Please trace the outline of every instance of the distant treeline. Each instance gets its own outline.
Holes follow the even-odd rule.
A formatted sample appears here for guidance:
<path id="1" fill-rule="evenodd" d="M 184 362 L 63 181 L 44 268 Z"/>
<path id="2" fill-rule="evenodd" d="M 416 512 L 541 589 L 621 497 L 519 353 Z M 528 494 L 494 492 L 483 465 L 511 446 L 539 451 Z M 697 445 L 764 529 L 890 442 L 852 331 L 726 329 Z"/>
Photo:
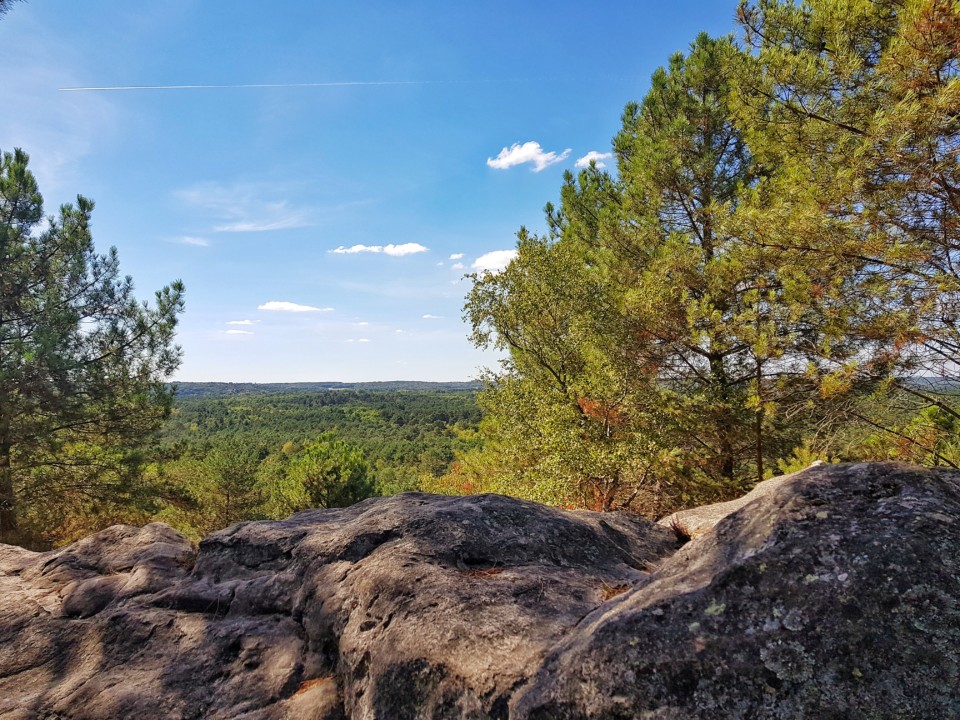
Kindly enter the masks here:
<path id="1" fill-rule="evenodd" d="M 309 382 L 287 383 L 239 383 L 217 382 L 186 382 L 170 383 L 179 398 L 201 397 L 249 394 L 282 394 L 331 391 L 336 390 L 357 390 L 390 392 L 397 391 L 414 391 L 439 393 L 452 392 L 477 392 L 482 386 L 478 381 L 448 382 L 402 381 L 380 381 L 378 382 Z"/>

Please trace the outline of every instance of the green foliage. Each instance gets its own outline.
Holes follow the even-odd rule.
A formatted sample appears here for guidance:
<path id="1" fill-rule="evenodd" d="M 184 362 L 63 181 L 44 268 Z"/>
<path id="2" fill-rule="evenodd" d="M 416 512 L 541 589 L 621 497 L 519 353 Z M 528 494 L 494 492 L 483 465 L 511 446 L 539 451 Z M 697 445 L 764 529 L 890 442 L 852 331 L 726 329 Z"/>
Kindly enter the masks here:
<path id="1" fill-rule="evenodd" d="M 135 299 L 132 279 L 121 277 L 115 248 L 102 255 L 95 251 L 89 228 L 93 202 L 78 196 L 76 205 L 65 205 L 43 226 L 42 198 L 28 166 L 28 156 L 19 149 L 0 158 L 0 538 L 28 540 L 44 532 L 38 521 L 49 522 L 53 503 L 59 512 L 136 496 L 141 445 L 169 412 L 172 394 L 164 382 L 180 363 L 180 350 L 173 343 L 177 314 L 183 310 L 183 287 L 178 281 L 156 293 L 154 307 Z"/>
<path id="2" fill-rule="evenodd" d="M 255 447 L 234 439 L 216 446 L 204 459 L 202 465 L 204 482 L 201 487 L 202 496 L 208 511 L 204 514 L 205 526 L 200 529 L 207 531 L 224 527 L 238 521 L 256 518 L 263 499 L 258 483 L 258 476 L 261 460 Z"/>
<path id="3" fill-rule="evenodd" d="M 359 448 L 350 446 L 330 433 L 325 433 L 307 445 L 303 451 L 291 462 L 288 475 L 302 487 L 311 507 L 324 508 L 345 507 L 373 495 L 375 488 L 370 467 Z"/>
<path id="4" fill-rule="evenodd" d="M 171 408 L 172 390 L 161 383 L 180 362 L 172 337 L 183 294 L 178 282 L 159 292 L 153 309 L 133 299 L 131 280 L 119 278 L 115 253 L 95 254 L 88 227 L 92 203 L 80 197 L 41 229 L 42 200 L 23 153 L 5 154 L 0 169 L 0 533 L 58 526 L 62 538 L 83 528 L 77 518 L 167 519 L 193 535 L 245 518 L 279 517 L 309 506 L 337 507 L 369 496 L 418 489 L 448 492 L 502 492 L 567 507 L 628 508 L 651 515 L 740 493 L 775 470 L 790 472 L 818 459 L 891 459 L 960 467 L 960 5 L 954 0 L 741 0 L 742 42 L 702 35 L 653 75 L 647 97 L 626 107 L 614 145 L 616 173 L 592 166 L 563 180 L 559 206 L 546 205 L 547 234 L 518 231 L 517 256 L 503 272 L 476 275 L 465 308 L 475 345 L 507 351 L 501 369 L 487 377 L 476 404 L 470 383 L 430 388 L 418 383 L 253 385 L 216 383 L 186 384 L 158 443 L 147 449 L 142 442 Z"/>
<path id="5" fill-rule="evenodd" d="M 618 159 L 619 179 L 592 168 L 564 182 L 561 209 L 546 208 L 551 237 L 538 239 L 521 229 L 516 258 L 503 273 L 477 277 L 466 306 L 477 344 L 509 349 L 510 358 L 484 395 L 486 452 L 524 454 L 493 474 L 506 479 L 510 468 L 523 477 L 510 482 L 538 488 L 533 494 L 563 503 L 609 509 L 627 503 L 656 513 L 673 503 L 712 499 L 738 493 L 798 438 L 776 418 L 777 401 L 803 394 L 789 339 L 781 330 L 789 313 L 774 258 L 740 242 L 732 221 L 757 172 L 730 110 L 731 80 L 743 61 L 732 42 L 699 36 L 687 56 L 679 54 L 653 76 L 651 91 L 642 103 L 628 105 L 614 147 Z"/>
<path id="6" fill-rule="evenodd" d="M 338 506 L 365 497 L 421 489 L 449 470 L 455 452 L 471 446 L 467 437 L 480 416 L 473 393 L 439 384 L 427 390 L 360 390 L 346 387 L 322 390 L 318 383 L 292 392 L 290 386 L 261 386 L 190 383 L 185 396 L 178 395 L 174 409 L 149 456 L 155 459 L 147 478 L 154 502 L 141 521 L 162 520 L 195 539 L 238 520 L 284 518 L 295 512 L 331 502 Z M 320 467 L 321 477 L 306 472 Z"/>
<path id="7" fill-rule="evenodd" d="M 742 4 L 739 13 L 752 54 L 740 81 L 740 116 L 752 149 L 770 171 L 743 217 L 743 234 L 754 243 L 781 251 L 784 265 L 801 265 L 814 257 L 820 273 L 793 273 L 794 292 L 817 310 L 810 339 L 810 375 L 821 385 L 823 396 L 838 398 L 858 386 L 873 385 L 880 403 L 905 406 L 908 414 L 934 409 L 960 419 L 955 393 L 960 343 L 957 231 L 960 226 L 960 65 L 960 5 L 951 0 L 879 0 L 867 2 L 761 0 Z M 902 413 L 884 411 L 873 403 L 870 412 L 851 405 L 848 419 L 878 432 L 873 451 L 884 445 L 892 456 L 927 463 L 956 464 L 943 453 L 939 433 L 918 433 L 901 423 Z"/>
<path id="8" fill-rule="evenodd" d="M 794 449 L 789 457 L 777 461 L 777 471 L 783 475 L 790 474 L 807 468 L 815 462 L 830 463 L 838 462 L 828 452 L 816 448 L 811 439 L 807 438 L 802 445 Z"/>
<path id="9" fill-rule="evenodd" d="M 472 392 L 422 391 L 380 391 L 337 389 L 338 390 L 217 395 L 178 394 L 174 411 L 164 427 L 157 452 L 169 458 L 188 456 L 201 457 L 223 440 L 238 438 L 271 454 L 283 448 L 289 456 L 320 433 L 333 431 L 346 442 L 362 448 L 369 461 L 379 469 L 392 468 L 392 475 L 417 475 L 423 472 L 445 472 L 458 445 L 453 427 L 476 425 L 480 414 Z"/>
<path id="10" fill-rule="evenodd" d="M 501 274 L 477 276 L 466 305 L 475 344 L 506 349 L 510 356 L 483 394 L 485 448 L 465 454 L 447 481 L 453 488 L 501 488 L 562 504 L 614 507 L 575 492 L 600 478 L 622 505 L 653 484 L 668 503 L 738 494 L 778 466 L 791 468 L 814 457 L 884 456 L 955 466 L 960 326 L 960 203 L 960 69 L 960 5 L 949 0 L 760 0 L 740 4 L 745 44 L 702 36 L 655 74 L 643 102 L 628 104 L 614 146 L 619 174 L 611 176 L 593 167 L 563 182 L 560 209 L 547 206 L 548 238 L 519 231 L 516 260 Z"/>

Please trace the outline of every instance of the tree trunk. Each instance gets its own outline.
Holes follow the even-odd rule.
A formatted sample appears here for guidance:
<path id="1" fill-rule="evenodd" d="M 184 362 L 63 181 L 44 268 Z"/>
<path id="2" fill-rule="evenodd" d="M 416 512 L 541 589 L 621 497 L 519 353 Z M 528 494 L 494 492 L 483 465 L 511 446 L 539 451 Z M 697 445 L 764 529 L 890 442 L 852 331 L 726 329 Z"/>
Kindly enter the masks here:
<path id="1" fill-rule="evenodd" d="M 760 361 L 756 362 L 756 376 L 758 405 L 756 413 L 755 426 L 757 478 L 758 483 L 764 481 L 763 442 L 763 427 L 764 411 L 762 399 L 762 366 Z"/>
<path id="2" fill-rule="evenodd" d="M 709 358 L 711 379 L 714 389 L 722 404 L 722 410 L 716 418 L 716 428 L 719 451 L 718 461 L 720 477 L 732 485 L 735 479 L 736 461 L 736 453 L 731 435 L 734 427 L 734 420 L 730 415 L 730 386 L 722 356 L 713 353 Z"/>
<path id="3" fill-rule="evenodd" d="M 11 443 L 8 431 L 4 432 L 0 440 L 0 542 L 9 541 L 17 529 L 16 510 L 16 498 L 14 490 L 11 457 Z"/>

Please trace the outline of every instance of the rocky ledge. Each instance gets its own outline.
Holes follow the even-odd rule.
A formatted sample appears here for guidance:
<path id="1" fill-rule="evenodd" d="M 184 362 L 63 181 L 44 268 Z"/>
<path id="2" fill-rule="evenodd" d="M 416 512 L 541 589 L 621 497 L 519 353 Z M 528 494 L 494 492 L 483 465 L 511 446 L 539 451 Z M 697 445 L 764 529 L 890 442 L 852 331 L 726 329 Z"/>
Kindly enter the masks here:
<path id="1" fill-rule="evenodd" d="M 658 525 L 620 513 L 565 512 L 500 496 L 447 497 L 417 494 L 370 500 L 346 509 L 304 512 L 283 521 L 243 523 L 214 534 L 194 546 L 164 524 L 112 527 L 66 548 L 41 554 L 0 545 L 0 718 L 378 718 L 389 720 L 408 718 L 960 718 L 960 474 L 891 464 L 822 465 L 762 484 L 749 501 L 698 515 L 696 539 L 683 543 L 682 522 Z"/>

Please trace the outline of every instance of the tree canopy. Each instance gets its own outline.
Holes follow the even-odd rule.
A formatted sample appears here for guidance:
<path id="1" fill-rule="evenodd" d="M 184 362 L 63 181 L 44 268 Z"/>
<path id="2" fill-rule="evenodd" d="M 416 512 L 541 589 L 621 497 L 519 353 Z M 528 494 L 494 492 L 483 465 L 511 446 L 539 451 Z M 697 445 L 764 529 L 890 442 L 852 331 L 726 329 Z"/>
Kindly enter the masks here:
<path id="1" fill-rule="evenodd" d="M 132 278 L 120 276 L 116 249 L 100 254 L 95 250 L 89 226 L 94 203 L 78 195 L 76 205 L 62 205 L 57 215 L 44 219 L 42 197 L 28 165 L 28 154 L 18 150 L 4 153 L 0 162 L 0 537 L 14 537 L 22 519 L 43 515 L 46 521 L 71 502 L 101 499 L 127 491 L 134 477 L 142 440 L 157 428 L 169 410 L 173 391 L 164 383 L 180 362 L 181 351 L 173 342 L 178 313 L 183 309 L 183 285 L 177 281 L 157 292 L 152 306 L 135 298 Z"/>
<path id="2" fill-rule="evenodd" d="M 742 40 L 701 36 L 654 74 L 644 100 L 627 105 L 614 145 L 616 173 L 593 167 L 565 178 L 558 209 L 548 204 L 546 237 L 520 230 L 516 258 L 502 273 L 477 275 L 465 307 L 475 344 L 504 348 L 510 354 L 481 397 L 486 448 L 463 457 L 458 471 L 474 488 L 514 487 L 521 495 L 610 509 L 654 493 L 645 509 L 735 494 L 796 458 L 901 456 L 906 442 L 913 460 L 956 464 L 960 459 L 944 435 L 955 426 L 959 337 L 957 333 L 960 86 L 957 70 L 960 7 L 946 0 L 885 0 L 874 2 L 761 0 L 739 6 Z"/>
<path id="3" fill-rule="evenodd" d="M 835 282 L 808 288 L 820 294 L 824 332 L 817 350 L 817 370 L 826 396 L 848 391 L 852 382 L 873 381 L 878 402 L 866 408 L 849 408 L 853 417 L 884 435 L 898 447 L 894 454 L 920 462 L 959 464 L 956 439 L 944 435 L 943 428 L 960 418 L 956 404 L 960 342 L 958 322 L 960 239 L 960 5 L 949 0 L 877 0 L 869 3 L 810 0 L 801 4 L 765 0 L 741 5 L 739 12 L 749 61 L 743 74 L 741 118 L 751 145 L 769 167 L 776 168 L 758 192 L 752 213 L 745 215 L 745 233 L 758 245 L 781 252 L 787 264 L 811 256 L 832 269 Z M 890 398 L 914 411 L 905 423 L 889 415 Z"/>

